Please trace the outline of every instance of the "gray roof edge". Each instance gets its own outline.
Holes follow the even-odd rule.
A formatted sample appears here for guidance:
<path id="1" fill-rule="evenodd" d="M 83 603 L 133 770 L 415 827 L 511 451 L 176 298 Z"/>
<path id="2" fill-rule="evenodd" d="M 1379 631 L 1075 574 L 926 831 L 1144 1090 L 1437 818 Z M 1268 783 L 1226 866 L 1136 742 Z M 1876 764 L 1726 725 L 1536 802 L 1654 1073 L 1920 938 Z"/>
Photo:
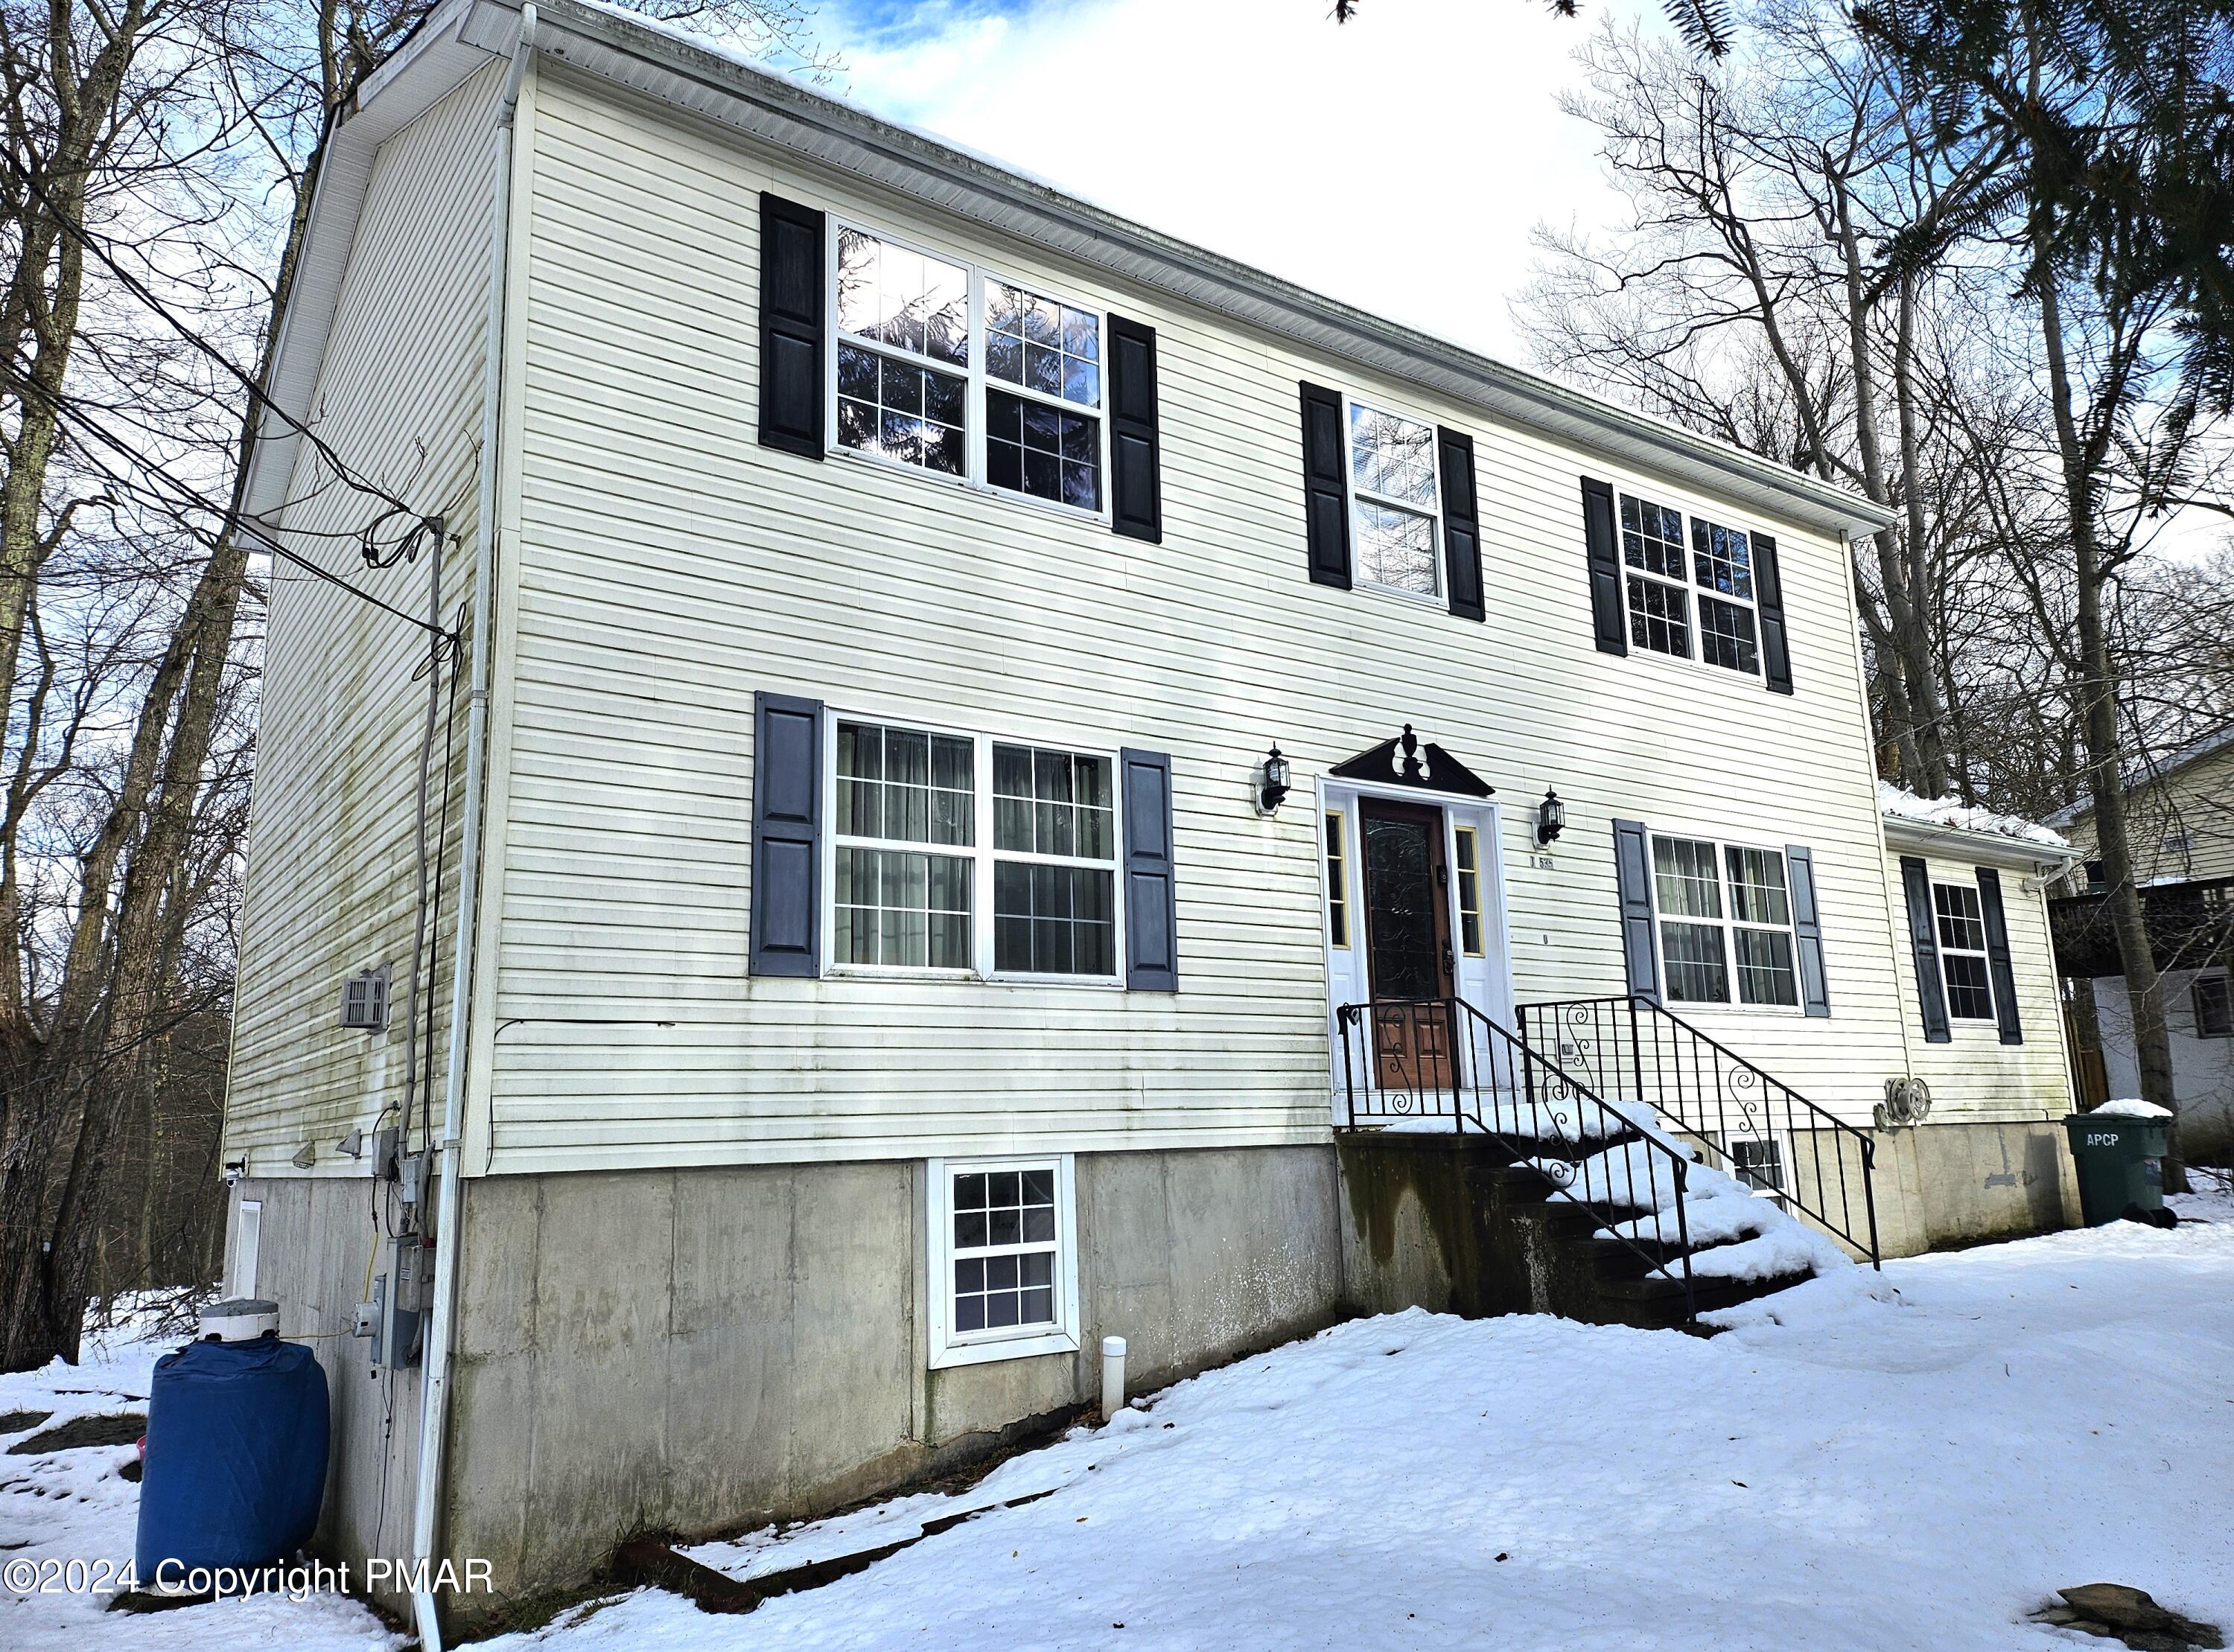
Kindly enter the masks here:
<path id="1" fill-rule="evenodd" d="M 1892 814 L 1884 814 L 1883 829 L 1888 843 L 1904 843 L 1917 847 L 1943 850 L 1969 856 L 2042 866 L 2067 866 L 2084 858 L 2085 851 L 2068 846 L 2059 847 L 2003 833 L 1961 828 Z"/>
<path id="2" fill-rule="evenodd" d="M 2234 722 L 2191 741 L 2159 761 L 2145 759 L 2128 768 L 2124 783 L 2128 793 L 2166 780 L 2198 762 L 2234 744 Z M 2061 827 L 2092 815 L 2094 806 L 2091 799 L 2082 799 L 2047 819 L 2043 823 Z"/>

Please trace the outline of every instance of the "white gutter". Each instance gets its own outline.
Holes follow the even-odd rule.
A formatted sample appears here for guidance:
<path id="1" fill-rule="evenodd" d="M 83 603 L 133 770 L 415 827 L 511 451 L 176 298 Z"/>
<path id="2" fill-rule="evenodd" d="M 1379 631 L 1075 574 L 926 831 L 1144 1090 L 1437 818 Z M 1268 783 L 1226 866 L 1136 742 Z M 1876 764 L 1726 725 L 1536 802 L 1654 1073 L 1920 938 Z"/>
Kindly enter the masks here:
<path id="1" fill-rule="evenodd" d="M 481 447 L 459 892 L 430 1320 L 424 1345 L 419 1463 L 412 1536 L 413 1612 L 423 1652 L 442 1652 L 443 1643 L 431 1583 L 441 1495 L 461 1234 L 461 1121 L 467 1061 L 467 1035 L 478 921 L 479 873 L 488 706 L 492 591 L 495 575 L 500 383 L 504 349 L 515 114 L 522 79 L 534 46 L 537 7 L 523 4 L 506 85 L 498 108 L 487 315 L 486 324 Z"/>
<path id="2" fill-rule="evenodd" d="M 1888 813 L 1882 817 L 1887 842 L 1904 841 L 1910 846 L 1955 859 L 1981 859 L 2015 863 L 2030 862 L 2041 873 L 2061 872 L 2086 857 L 2086 851 L 2068 846 L 2054 846 L 2000 833 L 1957 827 Z"/>

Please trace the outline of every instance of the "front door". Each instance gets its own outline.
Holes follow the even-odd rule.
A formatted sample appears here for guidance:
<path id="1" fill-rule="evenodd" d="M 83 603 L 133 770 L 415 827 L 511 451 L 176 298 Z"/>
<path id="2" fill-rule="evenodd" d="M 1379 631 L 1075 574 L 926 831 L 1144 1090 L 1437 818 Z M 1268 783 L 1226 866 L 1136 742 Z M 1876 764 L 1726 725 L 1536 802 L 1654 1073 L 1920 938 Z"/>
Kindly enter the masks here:
<path id="1" fill-rule="evenodd" d="M 1366 798 L 1360 804 L 1369 993 L 1375 1002 L 1373 1041 L 1377 1082 L 1383 1088 L 1440 1088 L 1452 1081 L 1448 1018 L 1441 1001 L 1454 994 L 1444 816 L 1440 808 Z"/>

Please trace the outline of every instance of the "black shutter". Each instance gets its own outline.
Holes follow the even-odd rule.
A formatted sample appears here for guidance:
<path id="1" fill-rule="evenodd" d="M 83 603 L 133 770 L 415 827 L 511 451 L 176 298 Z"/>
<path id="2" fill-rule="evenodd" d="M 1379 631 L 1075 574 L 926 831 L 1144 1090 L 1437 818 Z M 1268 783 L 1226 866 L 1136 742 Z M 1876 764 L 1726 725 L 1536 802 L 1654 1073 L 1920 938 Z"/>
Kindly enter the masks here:
<path id="1" fill-rule="evenodd" d="M 1351 559 L 1342 406 L 1340 394 L 1307 382 L 1300 385 L 1303 464 L 1310 578 L 1314 582 L 1346 590 L 1351 587 Z"/>
<path id="2" fill-rule="evenodd" d="M 1446 568 L 1449 611 L 1455 617 L 1482 622 L 1485 616 L 1473 446 L 1469 434 L 1439 426 L 1438 435 L 1442 484 Z"/>
<path id="3" fill-rule="evenodd" d="M 825 448 L 823 368 L 825 214 L 765 192 L 761 196 L 761 397 L 759 441 L 764 446 L 819 460 Z"/>
<path id="4" fill-rule="evenodd" d="M 819 976 L 822 702 L 763 692 L 755 695 L 754 817 L 749 970 L 755 976 Z"/>
<path id="5" fill-rule="evenodd" d="M 1613 822 L 1627 991 L 1656 1003 L 1660 1001 L 1649 841 L 1643 824 L 1618 819 Z"/>
<path id="6" fill-rule="evenodd" d="M 1932 897 L 1927 864 L 1922 858 L 1904 856 L 1900 862 L 1910 924 L 1917 987 L 1927 1042 L 1944 1043 L 1951 1041 L 1937 940 Z"/>
<path id="7" fill-rule="evenodd" d="M 1751 539 L 1753 568 L 1760 630 L 1760 647 L 1766 682 L 1770 691 L 1788 695 L 1794 692 L 1776 545 L 1771 537 L 1755 532 Z"/>
<path id="8" fill-rule="evenodd" d="M 1802 846 L 1787 846 L 1785 851 L 1795 937 L 1797 971 L 1802 1007 L 1809 1017 L 1827 1017 L 1830 1014 L 1821 925 L 1811 852 Z"/>
<path id="9" fill-rule="evenodd" d="M 1998 873 L 1991 868 L 1976 868 L 2000 1040 L 2003 1045 L 2021 1045 L 2023 1041 L 2010 947 Z"/>
<path id="10" fill-rule="evenodd" d="M 1591 599 L 1597 650 L 1623 656 L 1628 652 L 1622 571 L 1614 493 L 1609 483 L 1584 477 L 1582 486 Z"/>
<path id="11" fill-rule="evenodd" d="M 1114 532 L 1152 542 L 1160 543 L 1160 460 L 1155 334 L 1152 328 L 1113 314 L 1109 318 L 1111 440 L 1113 526 Z"/>
<path id="12" fill-rule="evenodd" d="M 1130 749 L 1120 752 L 1125 866 L 1125 923 L 1127 949 L 1126 985 L 1133 990 L 1176 991 L 1178 988 L 1170 758 L 1167 754 Z"/>

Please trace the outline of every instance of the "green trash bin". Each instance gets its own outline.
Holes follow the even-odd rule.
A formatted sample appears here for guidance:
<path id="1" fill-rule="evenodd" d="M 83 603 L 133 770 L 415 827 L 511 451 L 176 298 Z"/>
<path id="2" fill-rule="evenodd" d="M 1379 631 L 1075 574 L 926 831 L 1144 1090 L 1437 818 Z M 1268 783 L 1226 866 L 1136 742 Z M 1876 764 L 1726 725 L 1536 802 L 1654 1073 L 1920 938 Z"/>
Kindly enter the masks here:
<path id="1" fill-rule="evenodd" d="M 2165 1120 L 2096 1113 L 2069 1115 L 2064 1120 L 2076 1169 L 2084 1224 L 2091 1227 L 2119 1220 L 2131 1206 L 2153 1211 L 2163 1208 L 2162 1160 L 2168 1142 Z"/>

